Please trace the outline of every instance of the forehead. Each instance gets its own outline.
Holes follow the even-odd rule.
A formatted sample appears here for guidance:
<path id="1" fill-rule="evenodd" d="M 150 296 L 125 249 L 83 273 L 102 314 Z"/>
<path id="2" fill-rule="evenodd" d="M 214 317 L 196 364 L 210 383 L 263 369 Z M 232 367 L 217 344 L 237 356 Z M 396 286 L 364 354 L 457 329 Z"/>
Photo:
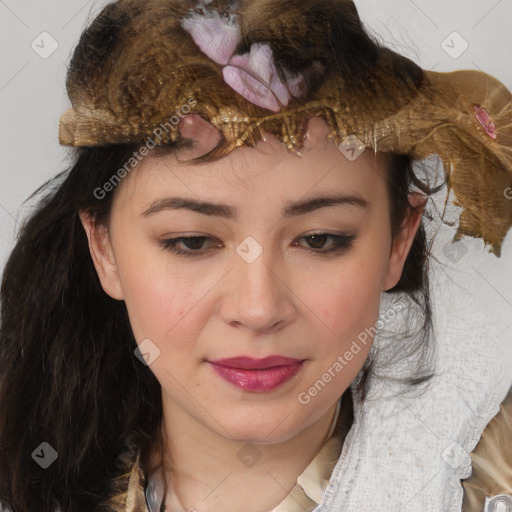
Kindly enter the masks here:
<path id="1" fill-rule="evenodd" d="M 236 198 L 249 193 L 266 201 L 287 193 L 292 197 L 306 195 L 309 191 L 322 193 L 331 190 L 343 192 L 365 192 L 368 196 L 384 192 L 384 187 L 377 184 L 386 180 L 390 155 L 365 148 L 337 146 L 324 119 L 312 117 L 307 124 L 303 145 L 299 154 L 292 152 L 276 135 L 264 134 L 255 147 L 241 146 L 219 159 L 192 164 L 190 160 L 204 155 L 216 147 L 222 137 L 215 127 L 198 116 L 186 116 L 179 127 L 182 138 L 187 142 L 186 146 L 163 155 L 156 151 L 150 152 L 123 181 L 121 189 L 116 191 L 116 201 L 124 199 L 135 205 L 149 201 L 155 196 L 170 192 L 185 193 L 190 196 L 201 195 Z"/>
<path id="2" fill-rule="evenodd" d="M 309 149 L 303 151 L 301 157 L 294 154 L 276 137 L 268 136 L 255 147 L 240 147 L 218 160 L 199 164 L 191 164 L 180 161 L 180 155 L 174 152 L 164 156 L 151 156 L 143 160 L 131 174 L 125 178 L 116 201 L 119 206 L 143 213 L 155 200 L 171 196 L 237 205 L 237 210 L 263 213 L 266 208 L 279 210 L 290 201 L 334 193 L 341 195 L 350 195 L 364 198 L 365 202 L 387 201 L 386 184 L 388 155 L 376 153 L 368 148 L 354 160 L 350 160 L 338 148 L 332 140 L 324 140 Z"/>

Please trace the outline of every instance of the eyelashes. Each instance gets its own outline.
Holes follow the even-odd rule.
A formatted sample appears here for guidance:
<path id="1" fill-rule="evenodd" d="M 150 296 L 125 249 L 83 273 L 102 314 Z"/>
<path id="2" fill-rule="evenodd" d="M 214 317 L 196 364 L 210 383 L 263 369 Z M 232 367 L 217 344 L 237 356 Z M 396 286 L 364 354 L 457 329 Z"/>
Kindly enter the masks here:
<path id="1" fill-rule="evenodd" d="M 197 245 L 203 245 L 201 244 L 197 244 L 198 241 L 213 240 L 209 237 L 203 236 L 190 236 L 186 237 L 180 237 L 169 239 L 161 240 L 161 246 L 165 249 L 173 253 L 177 254 L 181 256 L 193 257 L 202 255 L 209 251 L 203 249 L 199 250 L 198 249 Z M 185 249 L 185 250 L 179 247 L 180 244 L 187 244 L 192 245 L 192 250 L 191 248 Z M 221 244 L 214 244 L 214 248 L 215 247 L 221 248 Z"/>
<path id="2" fill-rule="evenodd" d="M 213 252 L 217 248 L 221 248 L 223 243 L 215 243 L 211 237 L 205 236 L 185 236 L 161 240 L 160 244 L 162 248 L 171 252 L 177 255 L 191 258 L 205 255 L 209 252 Z M 313 233 L 313 234 L 301 237 L 297 240 L 308 240 L 308 248 L 304 247 L 307 252 L 320 255 L 331 254 L 335 254 L 345 249 L 351 248 L 356 237 L 355 235 L 340 235 L 328 233 Z M 327 249 L 323 249 L 318 246 L 323 246 L 328 239 L 332 239 L 332 243 Z M 203 245 L 205 241 L 213 242 L 208 249 L 204 249 Z M 293 246 L 305 247 L 295 242 L 294 241 Z"/>

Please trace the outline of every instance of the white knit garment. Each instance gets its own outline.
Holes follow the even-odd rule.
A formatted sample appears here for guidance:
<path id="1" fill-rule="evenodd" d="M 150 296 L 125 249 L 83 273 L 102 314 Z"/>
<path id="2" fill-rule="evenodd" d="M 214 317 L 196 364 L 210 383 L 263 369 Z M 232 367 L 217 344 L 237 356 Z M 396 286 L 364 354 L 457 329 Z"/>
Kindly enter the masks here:
<path id="1" fill-rule="evenodd" d="M 512 282 L 503 282 L 503 276 L 510 278 L 510 251 L 499 260 L 481 250 L 481 240 L 465 239 L 452 250 L 444 244 L 435 256 L 448 267 L 436 267 L 433 279 L 433 301 L 437 351 L 436 373 L 427 389 L 413 397 L 392 397 L 392 390 L 396 387 L 375 379 L 370 386 L 371 398 L 362 407 L 355 403 L 353 426 L 347 437 L 340 457 L 325 491 L 323 501 L 313 512 L 389 512 L 461 512 L 463 490 L 460 480 L 472 475 L 470 456 L 488 423 L 496 414 L 512 383 L 512 306 L 510 302 Z M 448 242 L 454 231 L 447 230 L 446 236 L 441 232 L 438 237 Z M 388 342 L 377 337 L 373 349 Z M 398 375 L 403 369 L 398 366 L 393 370 Z M 381 312 L 389 306 L 384 299 Z"/>

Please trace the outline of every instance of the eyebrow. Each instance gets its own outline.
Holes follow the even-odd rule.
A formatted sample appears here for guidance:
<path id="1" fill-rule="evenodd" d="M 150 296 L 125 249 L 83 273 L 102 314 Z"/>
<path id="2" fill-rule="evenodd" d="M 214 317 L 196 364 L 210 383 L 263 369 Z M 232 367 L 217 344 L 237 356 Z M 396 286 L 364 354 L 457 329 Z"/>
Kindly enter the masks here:
<path id="1" fill-rule="evenodd" d="M 232 220 L 237 220 L 237 212 L 236 208 L 225 204 L 201 201 L 183 197 L 167 197 L 153 202 L 142 214 L 144 218 L 165 210 L 171 210 L 184 209 L 210 216 L 215 216 Z M 285 217 L 292 217 L 306 214 L 318 209 L 332 206 L 343 205 L 357 206 L 363 208 L 368 208 L 368 202 L 360 196 L 353 194 L 349 195 L 337 194 L 335 195 L 322 195 L 298 201 L 291 201 L 286 204 L 281 213 Z"/>

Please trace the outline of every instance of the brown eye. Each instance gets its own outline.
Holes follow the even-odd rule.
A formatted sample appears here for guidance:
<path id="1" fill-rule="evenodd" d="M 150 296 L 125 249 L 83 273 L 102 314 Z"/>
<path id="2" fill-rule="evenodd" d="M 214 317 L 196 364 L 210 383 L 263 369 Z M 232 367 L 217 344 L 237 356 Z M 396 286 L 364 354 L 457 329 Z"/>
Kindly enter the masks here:
<path id="1" fill-rule="evenodd" d="M 202 255 L 207 251 L 203 247 L 205 241 L 212 240 L 210 237 L 204 236 L 192 236 L 188 237 L 180 237 L 163 240 L 160 243 L 163 248 L 179 255 L 190 257 Z M 221 244 L 213 244 L 213 246 L 220 247 Z M 184 249 L 179 247 L 180 243 Z"/>
<path id="2" fill-rule="evenodd" d="M 329 237 L 325 234 L 321 234 L 317 235 L 316 234 L 304 238 L 308 240 L 308 244 L 313 248 L 318 249 L 322 248 L 326 241 Z"/>
<path id="3" fill-rule="evenodd" d="M 302 239 L 307 240 L 308 246 L 315 250 L 310 252 L 317 252 L 322 254 L 334 252 L 346 248 L 351 247 L 352 243 L 355 238 L 355 235 L 338 235 L 326 233 L 317 233 L 302 237 Z M 324 250 L 320 250 L 330 238 L 333 242 L 331 246 Z"/>

